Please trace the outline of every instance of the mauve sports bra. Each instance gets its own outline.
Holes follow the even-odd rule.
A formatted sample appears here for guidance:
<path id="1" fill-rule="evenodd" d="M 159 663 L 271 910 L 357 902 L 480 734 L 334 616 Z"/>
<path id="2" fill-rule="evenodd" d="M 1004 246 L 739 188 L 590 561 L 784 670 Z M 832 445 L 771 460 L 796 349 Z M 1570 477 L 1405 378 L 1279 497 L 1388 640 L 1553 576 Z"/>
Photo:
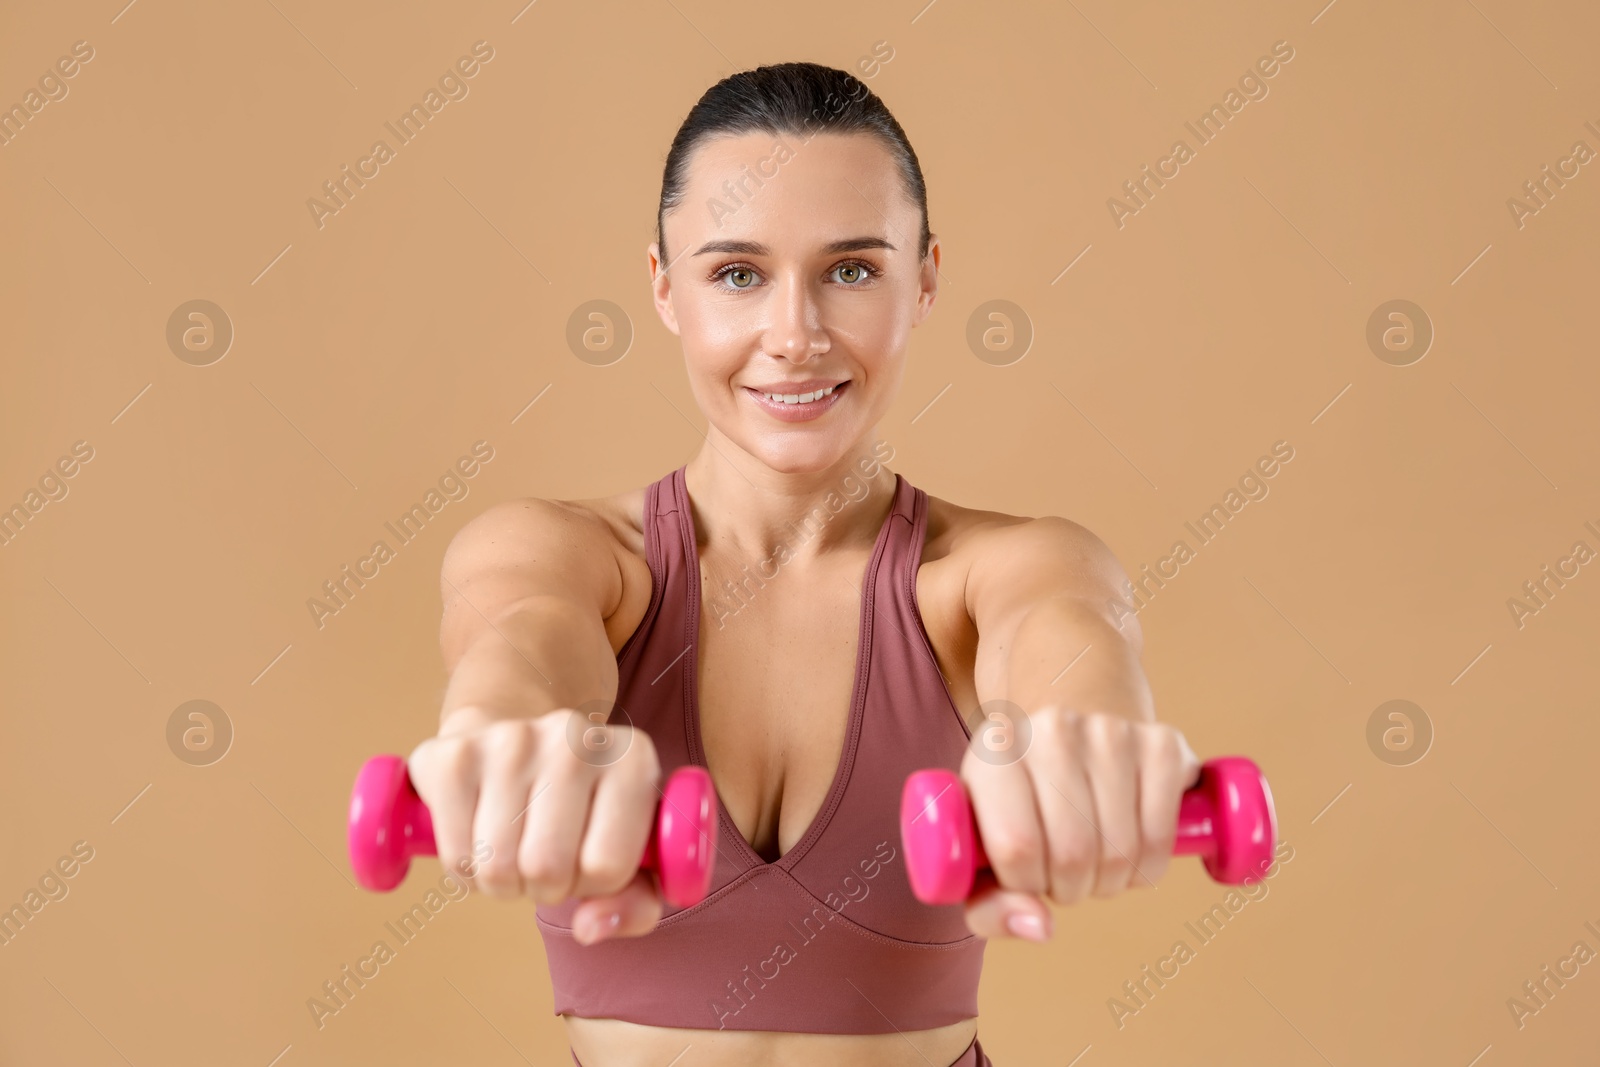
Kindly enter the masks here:
<path id="1" fill-rule="evenodd" d="M 924 767 L 958 768 L 970 736 L 938 669 L 914 596 L 927 521 L 927 496 L 897 473 L 894 499 L 866 568 L 853 692 L 844 747 L 827 799 L 801 839 L 777 860 L 766 863 L 743 839 L 718 796 L 716 859 L 709 896 L 689 908 L 667 907 L 657 928 L 645 936 L 579 945 L 570 931 L 576 900 L 535 908 L 553 983 L 555 1012 L 665 1027 L 870 1035 L 936 1028 L 974 1017 L 985 941 L 966 930 L 962 905 L 928 906 L 913 898 L 904 865 L 898 825 L 901 788 L 908 773 Z M 701 609 L 699 556 L 682 466 L 646 488 L 644 534 L 653 592 L 644 618 L 618 654 L 618 703 L 633 725 L 652 737 L 664 775 L 684 764 L 706 767 L 698 714 L 697 641 Z"/>

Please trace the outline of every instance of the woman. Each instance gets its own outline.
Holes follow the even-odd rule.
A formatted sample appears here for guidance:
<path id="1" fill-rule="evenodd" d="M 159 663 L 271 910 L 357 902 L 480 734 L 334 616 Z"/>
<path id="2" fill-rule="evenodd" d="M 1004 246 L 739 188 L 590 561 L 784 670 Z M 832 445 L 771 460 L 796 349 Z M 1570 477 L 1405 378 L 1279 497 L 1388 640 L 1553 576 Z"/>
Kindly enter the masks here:
<path id="1" fill-rule="evenodd" d="M 1074 522 L 973 510 L 927 496 L 881 464 L 893 453 L 874 432 L 897 398 L 912 330 L 933 310 L 941 251 L 928 228 L 924 177 L 901 128 L 877 97 L 847 73 L 803 62 L 734 74 L 707 91 L 682 124 L 667 159 L 655 243 L 647 250 L 657 313 L 682 342 L 691 389 L 709 425 L 702 449 L 652 486 L 580 502 L 521 499 L 492 507 L 461 530 L 444 559 L 442 650 L 451 675 L 438 732 L 411 755 L 412 778 L 433 812 L 441 860 L 456 867 L 487 845 L 473 882 L 494 897 L 532 896 L 575 1063 L 589 1065 L 913 1067 L 990 1064 L 976 1036 L 977 986 L 985 938 L 1051 936 L 1050 907 L 1156 882 L 1168 865 L 1181 793 L 1198 778 L 1198 762 L 1178 731 L 1154 721 L 1137 620 L 1117 609 L 1127 578 L 1106 545 Z M 912 898 L 900 852 L 898 796 L 907 773 L 938 764 L 961 771 L 995 873 L 964 906 L 928 907 Z M 639 863 L 663 775 L 686 763 L 709 767 L 720 801 L 712 894 L 690 909 L 671 910 Z"/>

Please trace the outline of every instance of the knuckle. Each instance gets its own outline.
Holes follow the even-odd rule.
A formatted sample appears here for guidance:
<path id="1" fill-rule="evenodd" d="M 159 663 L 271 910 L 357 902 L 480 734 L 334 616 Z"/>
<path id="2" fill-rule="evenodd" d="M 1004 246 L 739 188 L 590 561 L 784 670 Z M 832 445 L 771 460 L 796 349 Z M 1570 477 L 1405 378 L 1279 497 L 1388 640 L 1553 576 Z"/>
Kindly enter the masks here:
<path id="1" fill-rule="evenodd" d="M 497 855 L 479 866 L 476 880 L 481 888 L 492 896 L 503 897 L 515 895 L 519 892 L 519 884 L 518 872 L 514 863 Z"/>
<path id="2" fill-rule="evenodd" d="M 1141 736 L 1146 746 L 1161 762 L 1171 765 L 1176 765 L 1182 761 L 1185 745 L 1181 733 L 1171 726 L 1160 723 L 1141 724 Z"/>
<path id="3" fill-rule="evenodd" d="M 1051 841 L 1050 870 L 1054 881 L 1073 881 L 1081 878 L 1095 865 L 1098 850 L 1092 837 L 1086 833 L 1068 832 Z"/>
<path id="4" fill-rule="evenodd" d="M 595 894 L 616 892 L 631 881 L 636 869 L 636 864 L 630 862 L 621 854 L 605 854 L 585 862 L 580 873 L 579 884 L 592 888 Z"/>
<path id="5" fill-rule="evenodd" d="M 563 877 L 562 866 L 554 851 L 549 848 L 537 848 L 526 852 L 521 856 L 518 865 L 518 871 L 524 880 L 531 885 L 547 888 L 555 886 Z"/>
<path id="6" fill-rule="evenodd" d="M 1134 813 L 1130 806 L 1125 815 L 1120 815 L 1112 825 L 1102 827 L 1104 862 L 1116 861 L 1125 864 L 1130 863 L 1132 858 L 1138 855 L 1143 846 L 1140 832 Z"/>
<path id="7" fill-rule="evenodd" d="M 1113 847 L 1101 855 L 1098 866 L 1098 875 L 1101 881 L 1111 883 L 1119 886 L 1124 885 L 1133 871 L 1134 866 L 1130 858 L 1131 853 L 1126 850 L 1119 851 Z"/>
<path id="8" fill-rule="evenodd" d="M 477 866 L 478 877 L 486 882 L 497 883 L 515 879 L 518 874 L 516 860 L 503 849 L 497 850 Z"/>
<path id="9" fill-rule="evenodd" d="M 1161 766 L 1186 779 L 1192 776 L 1201 764 L 1182 732 L 1164 724 L 1155 724 L 1159 726 L 1152 735 L 1150 741 L 1153 757 Z"/>
<path id="10" fill-rule="evenodd" d="M 552 903 L 566 895 L 572 884 L 572 866 L 570 860 L 549 849 L 542 849 L 523 857 L 521 861 L 521 875 L 528 890 L 541 902 Z"/>
<path id="11" fill-rule="evenodd" d="M 407 761 L 407 769 L 414 783 L 420 787 L 424 784 L 431 785 L 441 781 L 461 780 L 469 776 L 474 763 L 470 745 L 466 739 L 454 736 L 428 738 L 414 750 Z"/>
<path id="12" fill-rule="evenodd" d="M 1130 723 L 1121 716 L 1103 713 L 1097 713 L 1085 717 L 1082 727 L 1086 739 L 1092 746 L 1102 749 L 1114 749 L 1126 745 L 1130 739 Z"/>
<path id="13" fill-rule="evenodd" d="M 985 835 L 984 849 L 990 860 L 992 865 L 1008 868 L 1016 868 L 1023 867 L 1037 860 L 1040 851 L 1038 841 L 1029 835 L 1012 832 L 1002 832 L 992 836 Z"/>
<path id="14" fill-rule="evenodd" d="M 608 770 L 626 767 L 629 775 L 644 775 L 654 781 L 660 777 L 661 770 L 659 756 L 656 746 L 646 731 L 624 724 L 609 726 L 613 733 L 612 743 L 622 754 L 604 768 Z"/>
<path id="15" fill-rule="evenodd" d="M 474 755 L 472 745 L 467 738 L 459 737 L 439 738 L 437 749 L 439 762 L 446 767 L 453 769 L 460 769 L 470 766 Z"/>
<path id="16" fill-rule="evenodd" d="M 527 728 L 543 742 L 560 740 L 568 731 L 574 716 L 583 717 L 574 709 L 569 708 L 547 713 L 526 721 Z"/>
<path id="17" fill-rule="evenodd" d="M 407 772 L 415 783 L 427 776 L 437 758 L 443 739 L 431 736 L 415 746 L 406 759 Z"/>
<path id="18" fill-rule="evenodd" d="M 537 760 L 537 767 L 532 776 L 537 783 L 537 789 L 553 788 L 558 791 L 557 795 L 566 795 L 595 772 L 604 770 L 605 766 L 596 766 L 585 761 L 563 744 L 542 749 Z M 584 812 L 574 812 L 572 817 L 582 820 Z"/>
<path id="19" fill-rule="evenodd" d="M 483 731 L 483 742 L 487 758 L 495 765 L 501 767 L 516 766 L 526 762 L 535 752 L 535 736 L 527 721 L 514 719 L 496 721 Z"/>
<path id="20" fill-rule="evenodd" d="M 1051 744 L 1057 744 L 1070 740 L 1076 732 L 1077 716 L 1073 713 L 1057 707 L 1049 707 L 1032 713 L 1029 717 L 1029 723 L 1033 736 L 1040 741 Z"/>

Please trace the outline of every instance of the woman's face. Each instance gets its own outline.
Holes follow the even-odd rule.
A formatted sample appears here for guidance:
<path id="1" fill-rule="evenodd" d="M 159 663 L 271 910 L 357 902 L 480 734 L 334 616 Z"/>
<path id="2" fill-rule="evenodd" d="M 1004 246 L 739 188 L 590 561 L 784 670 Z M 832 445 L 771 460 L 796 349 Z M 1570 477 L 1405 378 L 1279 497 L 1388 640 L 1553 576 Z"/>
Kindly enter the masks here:
<path id="1" fill-rule="evenodd" d="M 778 135 L 755 133 L 704 141 L 691 158 L 684 200 L 663 222 L 671 263 L 662 264 L 658 245 L 649 247 L 655 305 L 665 325 L 682 340 L 691 387 L 715 434 L 779 472 L 824 471 L 855 456 L 895 399 L 904 369 L 910 331 L 928 315 L 936 295 L 939 252 L 935 238 L 925 261 L 917 259 L 921 211 L 910 202 L 892 157 L 876 138 L 859 134 Z M 810 402 L 794 403 L 764 398 L 769 391 Z M 831 395 L 813 398 L 831 385 Z"/>

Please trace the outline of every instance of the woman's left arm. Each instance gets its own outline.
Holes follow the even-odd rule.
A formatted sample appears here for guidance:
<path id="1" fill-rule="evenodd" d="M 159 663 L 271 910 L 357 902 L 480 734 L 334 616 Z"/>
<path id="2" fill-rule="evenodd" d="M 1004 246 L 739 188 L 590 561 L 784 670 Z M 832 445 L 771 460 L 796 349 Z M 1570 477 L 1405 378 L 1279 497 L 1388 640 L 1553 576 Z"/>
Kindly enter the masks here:
<path id="1" fill-rule="evenodd" d="M 1156 884 L 1170 861 L 1181 794 L 1198 779 L 1200 763 L 1179 731 L 1158 721 L 1142 663 L 1142 631 L 1123 594 L 1127 575 L 1109 548 L 1089 530 L 1066 519 L 1047 516 L 978 533 L 964 595 L 978 634 L 974 681 L 985 716 L 960 767 L 995 878 L 982 881 L 966 906 L 967 925 L 980 936 L 1047 939 L 1053 926 L 1046 899 L 1065 906 L 1088 896 L 1111 896 L 1127 888 Z"/>

